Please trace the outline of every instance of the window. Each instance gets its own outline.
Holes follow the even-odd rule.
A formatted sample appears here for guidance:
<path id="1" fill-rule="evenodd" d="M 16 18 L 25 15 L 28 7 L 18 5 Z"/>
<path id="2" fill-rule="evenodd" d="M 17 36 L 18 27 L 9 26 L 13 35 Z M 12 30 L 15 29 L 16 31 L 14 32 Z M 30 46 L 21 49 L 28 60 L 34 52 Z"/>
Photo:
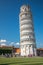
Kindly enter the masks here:
<path id="1" fill-rule="evenodd" d="M 25 46 L 28 47 L 28 45 Z"/>
<path id="2" fill-rule="evenodd" d="M 24 44 L 23 46 L 20 47 L 23 48 L 24 48 Z"/>

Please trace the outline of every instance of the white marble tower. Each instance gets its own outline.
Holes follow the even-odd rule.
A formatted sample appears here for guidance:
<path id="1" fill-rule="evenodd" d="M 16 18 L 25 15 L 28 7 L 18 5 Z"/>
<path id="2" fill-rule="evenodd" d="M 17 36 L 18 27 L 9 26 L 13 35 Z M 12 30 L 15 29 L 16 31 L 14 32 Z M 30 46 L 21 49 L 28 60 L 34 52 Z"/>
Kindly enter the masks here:
<path id="1" fill-rule="evenodd" d="M 19 17 L 20 23 L 20 46 L 21 52 L 21 56 L 24 56 L 33 55 L 31 56 L 35 55 L 36 57 L 36 45 L 34 32 L 34 28 L 32 18 L 32 14 L 30 8 L 31 7 L 27 5 L 23 5 L 20 9 L 20 13 Z"/>

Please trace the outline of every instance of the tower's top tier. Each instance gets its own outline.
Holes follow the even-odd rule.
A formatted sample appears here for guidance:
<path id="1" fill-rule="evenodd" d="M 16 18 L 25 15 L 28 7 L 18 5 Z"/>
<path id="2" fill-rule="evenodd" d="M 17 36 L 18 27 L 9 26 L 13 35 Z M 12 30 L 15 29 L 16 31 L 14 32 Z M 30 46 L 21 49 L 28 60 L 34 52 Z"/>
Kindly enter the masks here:
<path id="1" fill-rule="evenodd" d="M 21 5 L 20 12 L 29 12 L 30 10 L 30 6 L 26 5 L 23 5 L 22 7 Z"/>

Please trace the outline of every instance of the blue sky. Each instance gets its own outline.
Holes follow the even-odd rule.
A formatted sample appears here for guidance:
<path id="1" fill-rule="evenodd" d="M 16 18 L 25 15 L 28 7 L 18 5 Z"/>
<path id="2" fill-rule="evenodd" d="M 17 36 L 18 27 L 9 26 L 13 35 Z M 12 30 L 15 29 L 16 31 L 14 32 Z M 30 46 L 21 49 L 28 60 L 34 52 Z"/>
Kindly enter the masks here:
<path id="1" fill-rule="evenodd" d="M 36 40 L 36 43 L 37 47 L 43 47 L 43 0 L 0 0 L 0 39 L 2 39 L 13 42 L 17 43 L 15 42 L 20 42 L 20 38 L 19 27 L 19 19 L 20 7 L 24 4 L 29 4 L 31 6 L 32 16 L 33 16 L 34 28 Z"/>

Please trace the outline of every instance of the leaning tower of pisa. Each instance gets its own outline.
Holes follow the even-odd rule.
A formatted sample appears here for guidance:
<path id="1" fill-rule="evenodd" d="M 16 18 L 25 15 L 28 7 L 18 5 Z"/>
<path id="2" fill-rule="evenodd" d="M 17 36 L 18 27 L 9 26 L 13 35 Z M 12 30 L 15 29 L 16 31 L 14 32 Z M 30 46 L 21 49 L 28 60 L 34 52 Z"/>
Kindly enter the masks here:
<path id="1" fill-rule="evenodd" d="M 32 18 L 32 14 L 30 8 L 31 7 L 27 5 L 23 5 L 22 7 L 21 5 L 19 17 L 20 22 L 19 20 L 20 26 L 20 46 L 21 52 L 21 56 L 26 56 L 33 55 L 31 56 L 35 55 L 36 57 L 36 45 L 34 32 L 34 28 Z"/>

